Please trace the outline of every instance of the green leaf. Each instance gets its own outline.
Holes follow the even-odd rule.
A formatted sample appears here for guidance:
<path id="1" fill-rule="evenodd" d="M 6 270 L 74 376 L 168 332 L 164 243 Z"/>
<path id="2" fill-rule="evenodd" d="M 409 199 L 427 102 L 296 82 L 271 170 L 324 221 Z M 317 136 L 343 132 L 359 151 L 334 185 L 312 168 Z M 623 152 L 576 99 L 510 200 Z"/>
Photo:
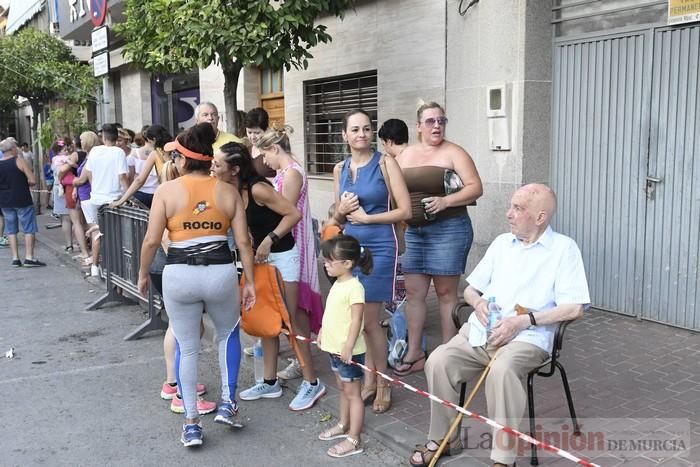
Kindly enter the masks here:
<path id="1" fill-rule="evenodd" d="M 286 0 L 282 2 L 257 1 L 225 0 L 124 0 L 126 21 L 113 27 L 117 34 L 125 41 L 124 55 L 134 63 L 151 72 L 187 72 L 196 64 L 204 68 L 219 60 L 232 63 L 235 56 L 238 71 L 241 66 L 274 64 L 286 68 L 308 66 L 308 60 L 300 61 L 300 57 L 309 57 L 305 53 L 307 49 L 331 40 L 324 25 L 313 25 L 317 17 L 340 16 L 355 4 L 353 0 Z M 237 79 L 238 74 L 227 75 Z"/>

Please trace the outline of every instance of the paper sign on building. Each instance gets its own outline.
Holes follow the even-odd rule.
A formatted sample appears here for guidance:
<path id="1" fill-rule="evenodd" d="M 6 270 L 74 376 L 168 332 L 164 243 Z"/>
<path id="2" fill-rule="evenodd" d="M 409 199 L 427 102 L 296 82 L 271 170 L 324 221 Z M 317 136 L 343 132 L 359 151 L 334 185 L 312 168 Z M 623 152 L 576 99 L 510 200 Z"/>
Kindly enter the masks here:
<path id="1" fill-rule="evenodd" d="M 668 0 L 668 24 L 679 24 L 700 21 L 700 0 Z"/>

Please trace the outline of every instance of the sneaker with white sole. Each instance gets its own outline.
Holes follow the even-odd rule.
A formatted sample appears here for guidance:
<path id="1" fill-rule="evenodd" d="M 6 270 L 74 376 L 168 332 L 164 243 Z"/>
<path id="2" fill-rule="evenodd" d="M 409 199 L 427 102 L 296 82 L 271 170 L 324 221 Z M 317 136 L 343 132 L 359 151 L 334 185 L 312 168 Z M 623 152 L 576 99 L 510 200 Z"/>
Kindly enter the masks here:
<path id="1" fill-rule="evenodd" d="M 242 428 L 243 425 L 238 417 L 238 409 L 237 405 L 235 401 L 229 402 L 225 402 L 220 402 L 217 410 L 217 414 L 214 420 L 217 423 L 227 425 L 231 427 L 238 428 Z"/>
<path id="2" fill-rule="evenodd" d="M 187 424 L 183 425 L 183 432 L 181 437 L 181 441 L 185 447 L 199 446 L 203 444 L 203 437 L 202 428 L 201 424 L 197 423 L 198 424 Z"/>
<path id="3" fill-rule="evenodd" d="M 160 397 L 165 400 L 172 400 L 178 392 L 178 385 L 172 386 L 166 382 L 164 382 L 161 390 Z M 197 391 L 197 395 L 201 396 L 206 393 L 207 390 L 205 385 L 198 382 L 196 387 Z"/>
<path id="4" fill-rule="evenodd" d="M 217 405 L 213 402 L 207 401 L 203 399 L 198 397 L 197 402 L 197 409 L 200 415 L 208 414 L 216 410 Z M 182 398 L 175 396 L 177 397 L 173 397 L 170 406 L 170 410 L 175 413 L 181 414 L 185 414 L 184 402 Z"/>
<path id="5" fill-rule="evenodd" d="M 261 398 L 278 398 L 282 396 L 282 389 L 278 381 L 275 381 L 274 385 L 270 385 L 264 382 L 255 384 L 254 386 L 241 392 L 239 396 L 241 400 L 250 401 L 257 400 Z"/>
<path id="6" fill-rule="evenodd" d="M 285 368 L 277 373 L 278 378 L 285 380 L 289 380 L 299 378 L 303 376 L 302 370 L 298 360 L 295 358 L 289 358 L 290 364 Z"/>
<path id="7" fill-rule="evenodd" d="M 317 384 L 313 385 L 305 379 L 300 386 L 297 394 L 288 407 L 294 411 L 302 411 L 311 408 L 319 398 L 323 396 L 326 392 L 325 385 L 317 378 Z"/>

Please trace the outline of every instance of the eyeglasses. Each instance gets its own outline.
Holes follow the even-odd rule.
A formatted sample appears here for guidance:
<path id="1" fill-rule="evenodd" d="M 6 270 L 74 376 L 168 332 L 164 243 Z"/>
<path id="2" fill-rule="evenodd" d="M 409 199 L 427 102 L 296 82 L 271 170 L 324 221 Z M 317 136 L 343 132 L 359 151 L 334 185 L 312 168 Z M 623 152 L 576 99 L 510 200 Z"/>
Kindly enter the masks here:
<path id="1" fill-rule="evenodd" d="M 423 121 L 423 124 L 427 126 L 428 127 L 433 127 L 437 122 L 439 126 L 445 126 L 448 122 L 448 118 L 446 117 L 438 117 L 437 119 L 435 118 L 428 118 Z"/>

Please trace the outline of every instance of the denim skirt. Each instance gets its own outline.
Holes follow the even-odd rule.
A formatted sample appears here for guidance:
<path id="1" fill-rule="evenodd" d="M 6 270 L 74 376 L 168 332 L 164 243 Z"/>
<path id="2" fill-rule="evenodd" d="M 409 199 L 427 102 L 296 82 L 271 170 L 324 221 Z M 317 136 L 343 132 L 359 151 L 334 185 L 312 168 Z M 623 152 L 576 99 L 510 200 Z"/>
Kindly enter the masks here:
<path id="1" fill-rule="evenodd" d="M 401 259 L 403 273 L 445 276 L 460 275 L 465 272 L 467 258 L 473 239 L 473 233 L 471 221 L 467 213 L 465 215 L 437 221 L 421 226 L 409 226 L 405 234 L 406 250 Z"/>

